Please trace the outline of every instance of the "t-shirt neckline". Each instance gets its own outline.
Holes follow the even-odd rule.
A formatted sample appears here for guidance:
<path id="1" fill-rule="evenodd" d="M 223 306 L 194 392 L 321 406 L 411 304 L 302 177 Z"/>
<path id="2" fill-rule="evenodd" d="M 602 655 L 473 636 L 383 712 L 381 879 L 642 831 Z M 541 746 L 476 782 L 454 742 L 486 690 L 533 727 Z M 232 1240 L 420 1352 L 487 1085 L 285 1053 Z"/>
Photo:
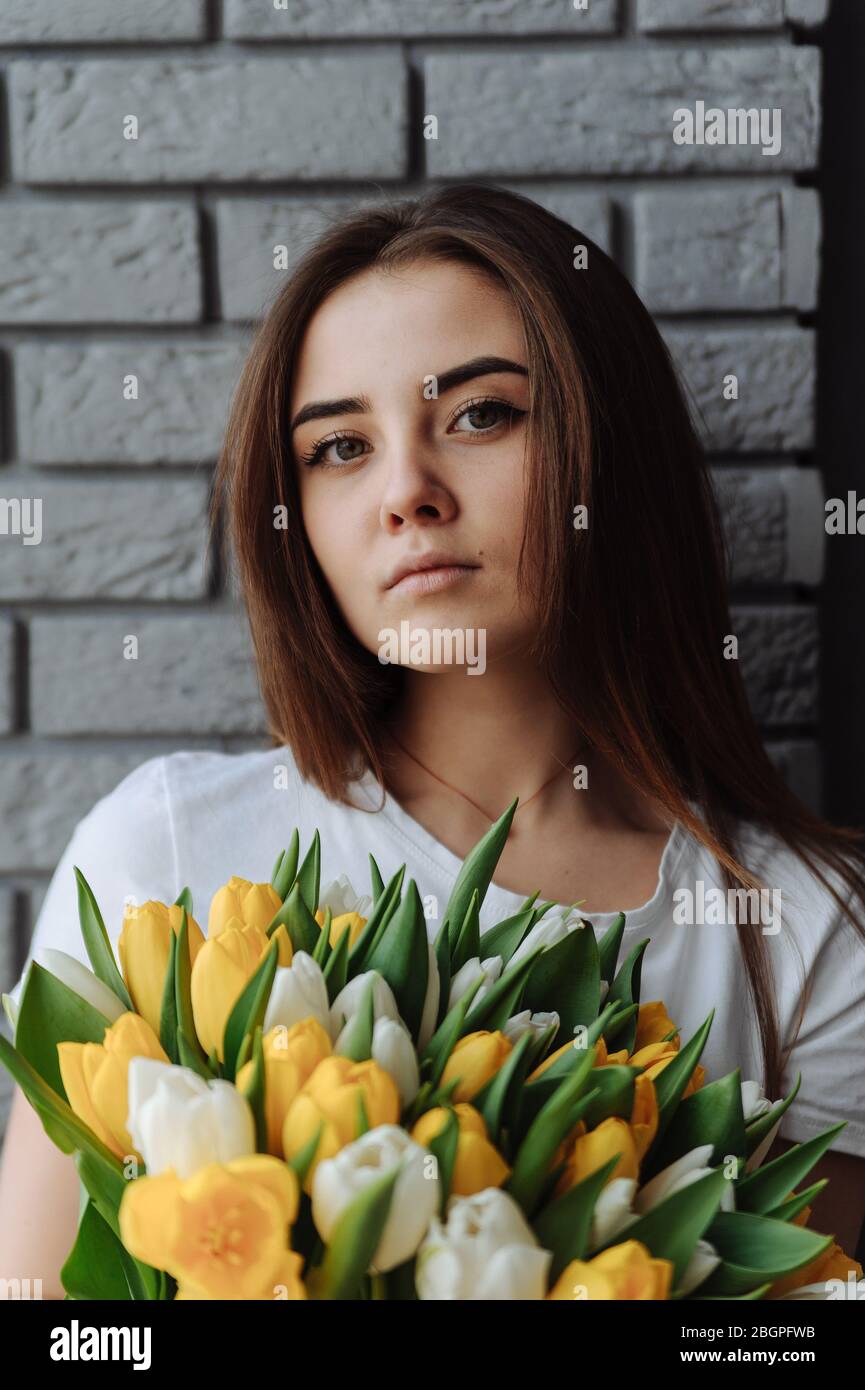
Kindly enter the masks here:
<path id="1" fill-rule="evenodd" d="M 384 790 L 384 804 L 380 805 L 382 788 L 368 767 L 354 784 L 375 812 L 383 816 L 398 837 L 407 843 L 415 853 L 424 857 L 438 870 L 455 882 L 463 861 L 409 814 L 388 790 Z M 654 922 L 667 902 L 669 889 L 690 838 L 687 828 L 678 818 L 671 829 L 660 860 L 656 887 L 650 898 L 636 908 L 586 913 L 586 919 L 603 928 L 612 923 L 622 910 L 625 914 L 625 932 L 644 928 Z M 515 913 L 533 889 L 521 895 L 496 883 L 494 878 L 490 883 L 485 900 L 500 908 L 502 918 Z M 563 912 L 570 904 L 555 904 Z M 696 803 L 690 802 L 692 809 L 697 810 Z"/>

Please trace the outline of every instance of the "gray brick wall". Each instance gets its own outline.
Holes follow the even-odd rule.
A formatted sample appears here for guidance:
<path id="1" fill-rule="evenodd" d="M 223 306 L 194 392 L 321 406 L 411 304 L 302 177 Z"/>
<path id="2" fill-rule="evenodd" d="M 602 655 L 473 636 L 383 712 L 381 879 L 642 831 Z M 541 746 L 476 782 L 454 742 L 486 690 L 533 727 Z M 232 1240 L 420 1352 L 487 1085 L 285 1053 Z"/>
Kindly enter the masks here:
<path id="1" fill-rule="evenodd" d="M 657 317 L 703 424 L 731 544 L 736 628 L 748 689 L 774 759 L 802 796 L 819 805 L 817 597 L 823 566 L 823 487 L 814 459 L 815 334 L 821 222 L 816 180 L 821 120 L 819 31 L 827 0 L 589 0 L 584 12 L 563 0 L 284 0 L 74 0 L 4 0 L 0 8 L 0 110 L 5 111 L 0 173 L 0 472 L 2 497 L 42 499 L 42 543 L 0 534 L 0 989 L 14 981 L 48 877 L 79 816 L 144 757 L 177 747 L 251 747 L 263 725 L 248 641 L 229 579 L 205 552 L 205 512 L 229 399 L 252 326 L 281 282 L 272 251 L 284 244 L 290 264 L 330 218 L 357 200 L 468 177 L 491 178 L 525 192 L 571 221 L 615 255 Z M 674 145 L 671 112 L 700 98 L 711 105 L 781 107 L 784 147 L 771 159 L 754 146 Z M 140 638 L 134 681 L 120 651 L 126 634 Z M 725 374 L 739 377 L 739 400 L 723 400 Z M 123 139 L 122 121 L 137 116 L 138 140 Z M 438 139 L 423 139 L 425 116 L 438 117 Z M 123 399 L 124 377 L 137 377 L 137 399 Z M 185 653 L 195 639 L 195 679 Z M 0 1086 L 0 1129 L 8 1093 Z"/>

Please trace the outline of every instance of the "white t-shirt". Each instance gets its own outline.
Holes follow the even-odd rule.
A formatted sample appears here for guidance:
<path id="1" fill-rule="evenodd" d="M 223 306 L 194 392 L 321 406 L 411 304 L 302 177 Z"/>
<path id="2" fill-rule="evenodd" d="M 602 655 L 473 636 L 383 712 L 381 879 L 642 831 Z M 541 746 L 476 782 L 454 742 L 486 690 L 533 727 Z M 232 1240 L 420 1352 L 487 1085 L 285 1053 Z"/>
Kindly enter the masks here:
<path id="1" fill-rule="evenodd" d="M 373 853 L 385 882 L 404 862 L 429 910 L 428 931 L 434 939 L 461 862 L 388 796 L 380 812 L 381 790 L 370 772 L 355 783 L 351 798 L 369 811 L 329 801 L 315 785 L 302 779 L 288 747 L 234 754 L 206 751 L 183 751 L 151 758 L 130 773 L 79 822 L 52 877 L 32 937 L 27 964 L 39 948 L 54 946 L 89 964 L 80 938 L 73 864 L 80 868 L 94 892 L 116 952 L 125 899 L 173 901 L 184 884 L 192 890 L 195 917 L 205 931 L 210 898 L 231 875 L 268 882 L 276 857 L 298 827 L 302 857 L 317 827 L 321 837 L 321 887 L 345 873 L 358 895 L 370 893 L 368 852 Z M 781 895 L 781 930 L 764 932 L 774 967 L 782 1040 L 786 1042 L 796 1017 L 802 986 L 801 968 L 792 942 L 797 941 L 814 988 L 784 1076 L 784 1095 L 801 1070 L 802 1085 L 780 1128 L 782 1137 L 803 1142 L 841 1120 L 848 1122 L 831 1147 L 865 1158 L 865 943 L 822 885 L 780 841 L 742 823 L 738 831 L 745 864 Z M 710 909 L 699 915 L 698 880 L 704 884 L 703 897 L 724 885 L 716 860 L 678 823 L 665 846 L 655 893 L 645 904 L 628 911 L 619 961 L 645 936 L 652 938 L 642 963 L 642 1001 L 662 999 L 686 1042 L 714 1008 L 714 1020 L 702 1060 L 709 1081 L 740 1067 L 742 1079 L 763 1080 L 761 1055 L 735 926 L 714 923 Z M 524 893 L 513 893 L 492 881 L 480 911 L 482 931 L 513 912 L 540 885 L 527 882 Z M 687 899 L 673 896 L 683 888 L 695 894 L 695 912 L 681 925 Z M 599 939 L 616 913 L 591 914 Z"/>

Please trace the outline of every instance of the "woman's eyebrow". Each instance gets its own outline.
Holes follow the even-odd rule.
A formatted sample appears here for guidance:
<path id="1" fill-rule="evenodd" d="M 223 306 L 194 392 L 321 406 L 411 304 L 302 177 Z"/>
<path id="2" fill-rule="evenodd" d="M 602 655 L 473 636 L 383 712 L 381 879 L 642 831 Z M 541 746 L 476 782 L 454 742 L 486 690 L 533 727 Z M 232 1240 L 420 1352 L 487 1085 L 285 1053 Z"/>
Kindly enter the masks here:
<path id="1" fill-rule="evenodd" d="M 527 368 L 521 364 L 499 356 L 480 356 L 437 375 L 438 394 L 442 394 L 473 379 L 489 374 L 507 372 L 528 376 Z M 310 402 L 300 408 L 291 422 L 289 433 L 293 434 L 303 423 L 344 414 L 367 413 L 372 409 L 368 396 L 360 396 Z M 418 386 L 419 395 L 423 398 L 423 383 Z"/>

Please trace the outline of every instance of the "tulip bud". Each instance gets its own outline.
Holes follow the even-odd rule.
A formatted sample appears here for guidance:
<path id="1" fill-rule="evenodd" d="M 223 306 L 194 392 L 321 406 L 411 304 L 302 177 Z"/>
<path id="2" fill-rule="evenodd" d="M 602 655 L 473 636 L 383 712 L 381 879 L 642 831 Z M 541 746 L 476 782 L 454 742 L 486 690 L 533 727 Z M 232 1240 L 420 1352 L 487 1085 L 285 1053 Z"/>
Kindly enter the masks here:
<path id="1" fill-rule="evenodd" d="M 267 1032 L 279 1025 L 287 1028 L 311 1018 L 317 1021 L 331 1038 L 331 1021 L 327 987 L 321 967 L 307 952 L 296 951 L 289 967 L 278 966 L 264 1017 L 264 1031 Z"/>
<path id="2" fill-rule="evenodd" d="M 490 1188 L 468 1197 L 451 1196 L 447 1203 L 445 1223 L 434 1215 L 429 1230 L 418 1251 L 415 1269 L 416 1287 L 420 1300 L 539 1300 L 544 1299 L 552 1253 L 540 1247 L 519 1206 L 506 1191 Z"/>
<path id="3" fill-rule="evenodd" d="M 262 1040 L 265 1072 L 265 1114 L 268 1138 L 267 1151 L 277 1157 L 283 1157 L 282 1132 L 286 1115 L 291 1104 L 320 1061 L 331 1054 L 331 1041 L 327 1031 L 317 1019 L 310 1017 L 289 1027 L 279 1023 L 265 1033 Z M 241 1092 L 246 1092 L 252 1077 L 254 1063 L 251 1059 L 238 1070 L 235 1083 Z"/>
<path id="4" fill-rule="evenodd" d="M 259 926 L 243 926 L 236 920 L 227 924 L 216 937 L 207 939 L 193 964 L 191 978 L 191 999 L 196 1032 L 201 1045 L 208 1054 L 215 1048 L 220 1061 L 224 1060 L 223 1039 L 225 1028 L 233 1006 L 271 945 L 265 933 Z"/>
<path id="5" fill-rule="evenodd" d="M 372 1060 L 357 1062 L 343 1056 L 332 1056 L 320 1062 L 289 1107 L 283 1127 L 283 1151 L 287 1160 L 294 1158 L 313 1137 L 323 1122 L 323 1128 L 313 1160 L 304 1182 L 304 1190 L 311 1194 L 315 1170 L 323 1159 L 331 1157 L 359 1135 L 359 1098 L 363 1098 L 369 1128 L 383 1124 L 398 1124 L 400 1108 L 396 1084 L 387 1072 Z"/>
<path id="6" fill-rule="evenodd" d="M 137 1056 L 129 1063 L 129 1130 L 136 1148 L 141 1154 L 151 1177 L 172 1168 L 179 1178 L 187 1178 L 210 1163 L 223 1163 L 256 1152 L 255 1120 L 250 1105 L 237 1088 L 228 1081 L 217 1079 L 205 1080 L 191 1069 Z"/>
<path id="7" fill-rule="evenodd" d="M 141 1159 L 127 1128 L 128 1108 L 128 1068 L 133 1057 L 147 1057 L 167 1063 L 168 1059 L 154 1031 L 144 1019 L 132 1012 L 126 1012 L 106 1030 L 102 1043 L 59 1042 L 57 1046 L 61 1077 L 71 1108 L 119 1158 L 134 1154 Z"/>
<path id="8" fill-rule="evenodd" d="M 369 1267 L 372 1272 L 385 1272 L 410 1259 L 424 1236 L 440 1201 L 440 1182 L 433 1157 L 397 1125 L 384 1124 L 377 1126 L 318 1165 L 312 1188 L 312 1214 L 318 1232 L 325 1244 L 329 1241 L 346 1207 L 369 1185 L 397 1167 L 399 1171 L 393 1190 L 387 1219 Z"/>
<path id="9" fill-rule="evenodd" d="M 167 905 L 158 901 L 150 900 L 141 905 L 126 904 L 123 923 L 118 942 L 118 953 L 124 980 L 136 1010 L 158 1035 L 166 973 L 169 957 L 171 932 L 179 933 L 184 909 L 178 904 Z M 204 942 L 200 927 L 192 916 L 187 913 L 187 928 L 190 958 L 193 965 Z"/>
<path id="10" fill-rule="evenodd" d="M 482 1115 L 472 1106 L 466 1103 L 458 1103 L 453 1108 L 458 1124 L 457 1152 L 450 1187 L 451 1194 L 470 1196 L 487 1188 L 500 1187 L 511 1173 L 511 1169 L 488 1138 L 486 1125 Z M 435 1107 L 419 1117 L 411 1131 L 411 1137 L 422 1146 L 429 1147 L 431 1142 L 444 1128 L 451 1112 L 447 1107 Z"/>
<path id="11" fill-rule="evenodd" d="M 453 1101 L 469 1101 L 498 1072 L 512 1050 L 511 1044 L 501 1031 L 480 1030 L 466 1035 L 457 1042 L 448 1058 L 439 1084 L 443 1087 L 458 1077 L 459 1082 L 452 1094 Z"/>
<path id="12" fill-rule="evenodd" d="M 282 900 L 269 883 L 253 883 L 241 877 L 233 876 L 215 893 L 211 902 L 208 919 L 208 939 L 212 939 L 219 935 L 234 918 L 244 925 L 257 927 L 264 933 L 283 904 Z"/>

